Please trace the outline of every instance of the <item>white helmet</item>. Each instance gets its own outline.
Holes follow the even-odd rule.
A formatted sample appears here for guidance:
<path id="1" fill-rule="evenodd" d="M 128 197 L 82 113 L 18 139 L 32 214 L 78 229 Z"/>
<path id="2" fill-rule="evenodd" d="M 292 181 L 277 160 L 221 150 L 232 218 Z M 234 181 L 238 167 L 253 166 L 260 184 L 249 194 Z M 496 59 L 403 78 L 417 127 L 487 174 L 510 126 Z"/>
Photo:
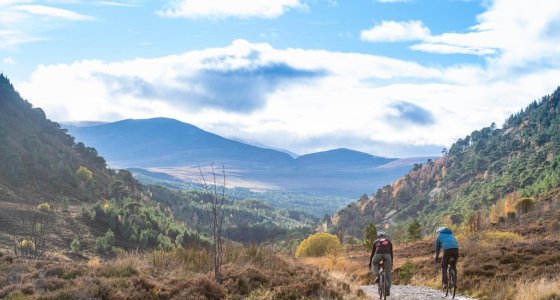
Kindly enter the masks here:
<path id="1" fill-rule="evenodd" d="M 449 228 L 445 227 L 440 227 L 436 230 L 436 234 L 438 234 L 442 231 Z"/>

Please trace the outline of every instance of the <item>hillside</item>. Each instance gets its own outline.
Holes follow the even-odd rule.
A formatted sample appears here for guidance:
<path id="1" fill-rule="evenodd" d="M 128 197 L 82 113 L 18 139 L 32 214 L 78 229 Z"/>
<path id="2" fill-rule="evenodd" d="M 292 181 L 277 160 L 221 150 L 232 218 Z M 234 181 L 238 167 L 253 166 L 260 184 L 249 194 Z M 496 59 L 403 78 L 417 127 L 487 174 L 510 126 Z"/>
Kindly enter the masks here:
<path id="1" fill-rule="evenodd" d="M 406 173 L 414 163 L 425 162 L 427 158 L 406 159 L 401 161 L 393 158 L 385 158 L 347 149 L 338 149 L 305 155 L 295 158 L 284 152 L 251 145 L 228 139 L 176 120 L 163 118 L 141 120 L 125 120 L 113 123 L 90 126 L 67 126 L 68 130 L 79 140 L 95 147 L 108 161 L 109 165 L 136 169 L 134 173 L 153 174 L 156 180 L 161 177 L 157 173 L 164 173 L 188 183 L 198 180 L 199 174 L 198 165 L 207 166 L 212 162 L 224 165 L 228 171 L 229 186 L 251 189 L 304 192 L 341 195 L 355 197 L 371 189 L 385 185 Z"/>
<path id="2" fill-rule="evenodd" d="M 29 214 L 40 203 L 49 203 L 50 208 L 62 209 L 63 204 L 74 207 L 80 204 L 91 203 L 110 194 L 109 184 L 114 173 L 106 168 L 105 160 L 97 154 L 96 150 L 81 143 L 75 143 L 74 138 L 70 136 L 55 123 L 48 120 L 41 108 L 34 108 L 17 93 L 10 82 L 4 75 L 0 75 L 0 248 L 13 246 L 14 236 L 28 235 L 31 229 L 25 223 L 25 213 Z M 52 228 L 58 227 L 62 229 L 55 232 L 53 243 L 56 247 L 66 247 L 76 233 L 81 233 L 85 239 L 92 239 L 94 232 L 82 223 L 75 223 L 72 218 L 60 218 L 56 217 Z"/>
<path id="3" fill-rule="evenodd" d="M 74 142 L 74 138 L 69 135 L 57 124 L 47 119 L 44 112 L 39 108 L 33 108 L 29 103 L 22 99 L 5 76 L 0 75 L 0 184 L 5 195 L 12 195 L 3 199 L 14 201 L 28 195 L 33 195 L 39 192 L 45 195 L 57 194 L 75 197 L 82 196 L 91 199 L 95 196 L 101 194 L 109 179 L 110 175 L 104 159 L 98 155 L 95 149 L 87 147 L 83 144 Z M 84 166 L 93 172 L 94 179 L 91 186 L 86 191 L 80 184 L 74 174 L 80 166 Z"/>
<path id="4" fill-rule="evenodd" d="M 459 225 L 474 215 L 475 210 L 491 217 L 493 222 L 500 222 L 507 218 L 515 218 L 524 212 L 523 203 L 531 203 L 539 193 L 547 191 L 560 185 L 560 88 L 553 93 L 529 104 L 527 108 L 509 117 L 500 129 L 494 124 L 474 132 L 453 144 L 445 156 L 422 165 L 416 165 L 410 172 L 393 183 L 379 189 L 371 199 L 363 198 L 337 213 L 333 220 L 336 230 L 360 237 L 363 229 L 370 222 L 380 225 L 404 223 L 413 218 L 419 218 L 425 231 L 430 232 L 442 222 Z M 389 230 L 396 230 L 400 226 L 390 226 Z"/>

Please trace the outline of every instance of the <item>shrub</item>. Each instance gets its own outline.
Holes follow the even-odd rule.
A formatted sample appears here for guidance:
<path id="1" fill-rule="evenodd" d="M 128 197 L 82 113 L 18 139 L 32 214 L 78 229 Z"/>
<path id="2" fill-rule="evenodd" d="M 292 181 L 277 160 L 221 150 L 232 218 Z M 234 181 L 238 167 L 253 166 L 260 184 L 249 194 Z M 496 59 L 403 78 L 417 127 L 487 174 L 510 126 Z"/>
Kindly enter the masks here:
<path id="1" fill-rule="evenodd" d="M 115 242 L 115 238 L 113 233 L 111 229 L 109 229 L 104 236 L 96 238 L 96 248 L 99 253 L 103 254 L 107 254 L 111 251 L 113 246 Z"/>
<path id="2" fill-rule="evenodd" d="M 93 173 L 87 168 L 83 166 L 80 166 L 78 170 L 76 172 L 76 176 L 81 180 L 85 182 L 89 182 L 93 177 Z"/>
<path id="3" fill-rule="evenodd" d="M 96 268 L 100 266 L 101 265 L 101 261 L 99 257 L 97 256 L 90 258 L 87 263 L 88 267 L 92 268 Z"/>
<path id="4" fill-rule="evenodd" d="M 51 206 L 46 202 L 39 204 L 37 207 L 38 210 L 42 211 L 47 212 L 51 211 Z"/>
<path id="5" fill-rule="evenodd" d="M 343 249 L 337 236 L 327 233 L 317 233 L 310 236 L 306 239 L 301 242 L 296 251 L 296 257 L 304 256 L 305 257 L 317 257 L 324 256 L 328 254 L 338 253 Z"/>
<path id="6" fill-rule="evenodd" d="M 400 284 L 409 284 L 413 276 L 416 272 L 416 268 L 411 259 L 407 259 L 400 269 L 399 270 L 398 275 L 400 280 Z"/>
<path id="7" fill-rule="evenodd" d="M 515 209 L 517 210 L 518 214 L 522 214 L 526 213 L 532 209 L 534 205 L 534 202 L 532 198 L 526 197 L 521 199 L 515 204 Z"/>
<path id="8" fill-rule="evenodd" d="M 71 252 L 75 254 L 80 254 L 81 252 L 81 244 L 78 236 L 76 236 L 72 241 L 70 245 Z"/>
<path id="9" fill-rule="evenodd" d="M 480 236 L 482 240 L 480 241 L 484 244 L 485 243 L 492 245 L 508 242 L 512 242 L 524 240 L 522 236 L 516 233 L 505 231 L 490 230 L 488 231 L 482 232 Z"/>
<path id="10" fill-rule="evenodd" d="M 35 250 L 35 244 L 34 242 L 30 240 L 25 239 L 21 241 L 20 241 L 18 245 L 18 248 L 23 252 L 31 252 Z"/>

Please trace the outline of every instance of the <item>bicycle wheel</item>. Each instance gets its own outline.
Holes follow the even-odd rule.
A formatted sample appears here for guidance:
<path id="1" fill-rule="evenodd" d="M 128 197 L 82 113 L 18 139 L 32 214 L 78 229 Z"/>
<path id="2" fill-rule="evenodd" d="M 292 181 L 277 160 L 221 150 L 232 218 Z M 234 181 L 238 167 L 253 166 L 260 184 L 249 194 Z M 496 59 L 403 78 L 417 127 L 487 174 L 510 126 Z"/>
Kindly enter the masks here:
<path id="1" fill-rule="evenodd" d="M 445 286 L 444 284 L 443 286 L 443 290 L 445 294 L 445 298 L 446 297 L 449 295 L 450 289 L 450 276 L 451 269 L 449 265 L 447 269 L 447 275 L 446 273 L 447 279 L 448 284 Z"/>
<path id="2" fill-rule="evenodd" d="M 379 274 L 379 282 L 377 283 L 378 287 L 378 291 L 380 299 L 382 299 L 383 295 L 382 290 L 382 269 Z"/>
<path id="3" fill-rule="evenodd" d="M 457 277 L 456 273 L 452 268 L 450 271 L 450 287 L 452 290 L 452 298 L 453 300 L 456 294 L 457 284 Z"/>
<path id="4" fill-rule="evenodd" d="M 385 300 L 387 296 L 387 289 L 388 285 L 385 270 L 382 274 L 383 282 L 382 286 L 383 300 Z"/>

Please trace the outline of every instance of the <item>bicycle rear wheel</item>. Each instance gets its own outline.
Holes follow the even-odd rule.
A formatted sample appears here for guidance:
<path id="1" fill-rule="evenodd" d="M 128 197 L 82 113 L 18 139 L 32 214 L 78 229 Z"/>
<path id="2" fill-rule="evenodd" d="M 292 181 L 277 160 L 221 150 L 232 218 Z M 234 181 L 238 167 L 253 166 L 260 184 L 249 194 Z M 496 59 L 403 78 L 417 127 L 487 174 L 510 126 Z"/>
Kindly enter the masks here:
<path id="1" fill-rule="evenodd" d="M 452 268 L 450 271 L 450 279 L 449 277 L 450 283 L 450 288 L 453 290 L 449 292 L 452 292 L 452 299 L 454 299 L 456 294 L 457 284 L 457 277 L 456 273 Z"/>
<path id="2" fill-rule="evenodd" d="M 385 300 L 387 295 L 386 294 L 387 288 L 387 284 L 386 275 L 384 271 L 382 271 L 381 273 L 380 271 L 380 276 L 379 281 L 378 288 L 380 299 L 381 299 Z"/>
<path id="3" fill-rule="evenodd" d="M 447 270 L 447 285 L 443 285 L 443 291 L 446 298 L 449 295 L 451 287 L 450 280 L 450 276 L 452 271 L 450 267 L 448 267 Z"/>

